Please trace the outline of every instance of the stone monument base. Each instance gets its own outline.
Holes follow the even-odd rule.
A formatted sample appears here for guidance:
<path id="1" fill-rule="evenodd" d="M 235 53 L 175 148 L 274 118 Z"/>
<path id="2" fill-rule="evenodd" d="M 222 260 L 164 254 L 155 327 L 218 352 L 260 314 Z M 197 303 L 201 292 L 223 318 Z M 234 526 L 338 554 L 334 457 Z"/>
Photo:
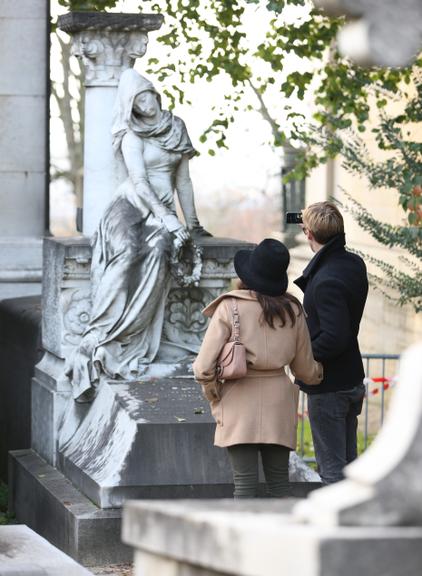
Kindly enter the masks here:
<path id="1" fill-rule="evenodd" d="M 138 498 L 159 498 L 222 497 L 230 491 L 231 477 L 230 467 L 226 451 L 213 446 L 214 422 L 210 414 L 208 404 L 202 396 L 200 388 L 192 377 L 150 379 L 134 382 L 110 381 L 102 384 L 92 405 L 75 432 L 71 421 L 71 435 L 66 439 L 66 420 L 63 426 L 58 452 L 58 467 L 66 477 L 101 509 L 122 507 L 124 500 Z"/>
<path id="2" fill-rule="evenodd" d="M 18 450 L 9 453 L 9 477 L 10 495 L 9 507 L 20 523 L 24 523 L 64 552 L 85 566 L 92 566 L 102 564 L 118 564 L 133 560 L 133 551 L 121 541 L 122 508 L 101 509 L 82 493 L 58 470 L 47 463 L 32 450 Z M 233 492 L 233 485 L 228 483 L 217 486 L 191 488 L 190 494 L 186 488 L 184 495 L 175 485 L 172 491 L 166 486 L 168 497 L 175 498 L 188 494 L 190 498 L 200 497 L 209 499 L 213 497 L 231 500 Z M 313 490 L 321 486 L 319 482 L 305 481 L 292 481 L 292 493 L 295 498 L 304 498 Z M 261 497 L 265 495 L 265 485 L 261 484 L 259 488 Z M 295 461 L 292 472 L 298 477 L 298 467 Z M 272 499 L 268 506 L 278 506 L 277 501 Z M 158 492 L 150 491 L 150 498 L 157 497 Z"/>

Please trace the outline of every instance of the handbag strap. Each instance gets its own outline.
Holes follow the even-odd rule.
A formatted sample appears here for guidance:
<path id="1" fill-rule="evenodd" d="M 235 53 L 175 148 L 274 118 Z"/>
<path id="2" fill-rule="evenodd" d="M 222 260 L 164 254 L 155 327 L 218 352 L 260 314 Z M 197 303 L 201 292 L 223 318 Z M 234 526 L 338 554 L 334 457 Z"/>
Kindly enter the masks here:
<path id="1" fill-rule="evenodd" d="M 239 342 L 240 342 L 240 320 L 238 308 L 236 298 L 231 298 L 232 304 L 232 325 L 233 327 L 232 332 L 234 341 Z"/>

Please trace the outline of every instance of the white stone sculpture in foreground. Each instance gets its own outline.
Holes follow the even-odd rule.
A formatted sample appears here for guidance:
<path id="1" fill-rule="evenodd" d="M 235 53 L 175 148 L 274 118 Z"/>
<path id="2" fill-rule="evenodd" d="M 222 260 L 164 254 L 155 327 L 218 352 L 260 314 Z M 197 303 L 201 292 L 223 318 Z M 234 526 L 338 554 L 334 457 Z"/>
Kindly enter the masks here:
<path id="1" fill-rule="evenodd" d="M 195 209 L 192 184 L 189 173 L 189 160 L 195 153 L 183 121 L 161 107 L 161 99 L 151 82 L 131 68 L 123 72 L 120 79 L 112 126 L 112 142 L 121 181 L 94 234 L 91 270 L 92 309 L 90 322 L 79 345 L 72 356 L 66 370 L 72 381 L 74 398 L 81 401 L 90 399 L 101 377 L 132 379 L 137 377 L 139 365 L 153 363 L 159 349 L 164 317 L 165 304 L 172 282 L 172 267 L 181 285 L 198 284 L 201 270 L 199 250 L 193 245 L 191 236 L 210 235 L 200 226 Z M 187 226 L 181 223 L 176 214 L 175 195 L 176 190 Z M 190 266 L 191 276 L 183 268 L 184 264 Z"/>

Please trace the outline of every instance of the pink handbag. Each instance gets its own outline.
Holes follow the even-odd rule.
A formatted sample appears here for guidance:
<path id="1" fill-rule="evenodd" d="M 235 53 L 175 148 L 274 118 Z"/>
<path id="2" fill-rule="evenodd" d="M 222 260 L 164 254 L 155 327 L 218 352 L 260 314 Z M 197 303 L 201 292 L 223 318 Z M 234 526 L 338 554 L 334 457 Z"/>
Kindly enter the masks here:
<path id="1" fill-rule="evenodd" d="M 246 352 L 244 345 L 240 341 L 240 327 L 239 314 L 236 299 L 232 297 L 232 332 L 230 340 L 224 345 L 217 361 L 217 379 L 221 381 L 237 379 L 244 377 L 247 373 Z"/>

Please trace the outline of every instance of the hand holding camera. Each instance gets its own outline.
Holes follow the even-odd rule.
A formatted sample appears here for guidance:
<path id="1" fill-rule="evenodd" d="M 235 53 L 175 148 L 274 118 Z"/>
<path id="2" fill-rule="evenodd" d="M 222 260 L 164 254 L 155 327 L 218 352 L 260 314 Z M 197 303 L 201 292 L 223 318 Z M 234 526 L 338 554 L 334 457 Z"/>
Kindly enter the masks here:
<path id="1" fill-rule="evenodd" d="M 303 222 L 302 217 L 302 213 L 300 212 L 287 212 L 286 215 L 286 224 L 302 224 Z"/>

